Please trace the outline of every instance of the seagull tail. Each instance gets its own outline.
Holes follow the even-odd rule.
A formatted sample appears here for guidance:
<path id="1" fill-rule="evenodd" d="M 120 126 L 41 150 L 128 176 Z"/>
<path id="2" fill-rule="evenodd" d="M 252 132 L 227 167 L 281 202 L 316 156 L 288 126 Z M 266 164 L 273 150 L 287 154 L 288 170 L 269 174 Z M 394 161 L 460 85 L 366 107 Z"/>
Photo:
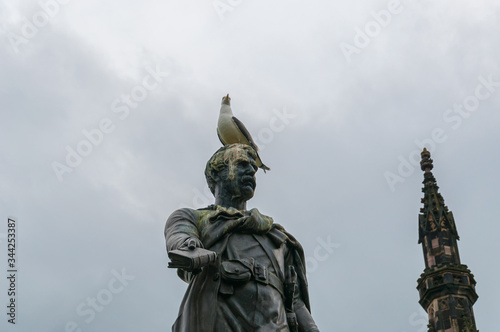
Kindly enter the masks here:
<path id="1" fill-rule="evenodd" d="M 265 173 L 270 170 L 270 168 L 263 164 L 263 163 L 257 151 L 258 151 L 257 147 L 254 145 L 252 147 L 256 153 L 257 155 L 256 164 L 259 168 L 263 169 L 264 173 Z"/>
<path id="2" fill-rule="evenodd" d="M 259 168 L 263 169 L 264 173 L 266 173 L 266 171 L 270 171 L 271 169 L 265 165 L 263 163 L 260 167 L 259 165 Z"/>

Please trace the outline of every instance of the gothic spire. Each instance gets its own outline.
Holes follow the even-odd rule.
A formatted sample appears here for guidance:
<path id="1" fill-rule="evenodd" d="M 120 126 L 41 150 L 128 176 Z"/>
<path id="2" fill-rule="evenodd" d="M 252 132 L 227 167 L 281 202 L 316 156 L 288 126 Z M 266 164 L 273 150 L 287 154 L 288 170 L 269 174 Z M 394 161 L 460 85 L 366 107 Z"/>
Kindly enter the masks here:
<path id="1" fill-rule="evenodd" d="M 452 214 L 448 209 L 444 202 L 444 199 L 438 191 L 439 187 L 433 174 L 431 171 L 433 168 L 433 161 L 430 157 L 430 153 L 425 147 L 421 154 L 422 159 L 420 163 L 422 171 L 424 171 L 424 178 L 423 182 L 424 186 L 422 189 L 424 196 L 420 201 L 425 205 L 420 210 L 422 218 L 420 218 L 419 237 L 418 243 L 422 242 L 424 236 L 430 231 L 440 230 L 444 227 L 448 228 L 458 241 L 459 238 L 453 218 Z"/>
<path id="2" fill-rule="evenodd" d="M 422 246 L 425 263 L 425 268 L 417 282 L 420 296 L 419 302 L 427 312 L 429 317 L 428 332 L 477 332 L 472 307 L 478 297 L 475 291 L 475 282 L 474 277 L 466 265 L 460 263 L 457 240 L 459 239 L 452 213 L 445 204 L 442 196 L 438 191 L 436 180 L 431 171 L 433 167 L 433 161 L 430 157 L 430 153 L 425 147 L 422 153 L 421 168 L 424 172 L 423 189 L 424 196 L 421 201 L 424 206 L 420 209 L 419 222 L 419 242 Z"/>

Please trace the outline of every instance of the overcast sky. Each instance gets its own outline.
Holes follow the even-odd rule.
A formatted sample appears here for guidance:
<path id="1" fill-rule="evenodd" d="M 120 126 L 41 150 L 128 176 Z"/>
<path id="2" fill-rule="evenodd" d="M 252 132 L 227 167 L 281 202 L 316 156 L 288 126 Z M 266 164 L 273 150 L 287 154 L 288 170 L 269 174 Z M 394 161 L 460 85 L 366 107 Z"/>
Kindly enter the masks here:
<path id="1" fill-rule="evenodd" d="M 499 194 L 500 4 L 493 0 L 391 1 L 186 1 L 0 0 L 0 221 L 0 275 L 7 275 L 7 217 L 17 221 L 16 326 L 7 323 L 8 279 L 0 277 L 0 331 L 97 331 L 170 331 L 187 285 L 168 268 L 162 228 L 169 214 L 179 207 L 199 208 L 212 203 L 203 174 L 206 161 L 221 146 L 215 131 L 222 95 L 231 94 L 233 113 L 244 122 L 260 146 L 262 159 L 272 170 L 266 174 L 258 171 L 256 195 L 247 205 L 271 216 L 299 239 L 306 251 L 313 316 L 322 331 L 367 331 L 426 332 L 427 316 L 418 303 L 417 281 L 425 266 L 418 240 L 418 221 L 423 175 L 416 163 L 423 145 L 431 151 L 438 185 L 458 225 L 460 257 L 476 277 L 479 298 L 474 307 L 478 329 L 485 332 L 498 330 L 500 227 L 497 207 Z"/>

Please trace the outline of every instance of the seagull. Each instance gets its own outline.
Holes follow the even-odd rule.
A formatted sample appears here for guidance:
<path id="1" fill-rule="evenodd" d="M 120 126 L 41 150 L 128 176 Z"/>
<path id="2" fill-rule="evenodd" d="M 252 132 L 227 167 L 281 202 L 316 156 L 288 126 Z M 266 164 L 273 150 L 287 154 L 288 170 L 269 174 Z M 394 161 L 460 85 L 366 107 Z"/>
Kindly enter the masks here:
<path id="1" fill-rule="evenodd" d="M 225 145 L 236 143 L 246 144 L 251 146 L 255 151 L 257 155 L 256 163 L 258 167 L 263 169 L 265 173 L 270 168 L 263 164 L 258 153 L 258 148 L 251 136 L 251 135 L 242 122 L 233 115 L 230 105 L 230 101 L 231 99 L 228 93 L 227 96 L 222 97 L 220 113 L 218 121 L 217 132 L 219 138 L 222 144 Z"/>

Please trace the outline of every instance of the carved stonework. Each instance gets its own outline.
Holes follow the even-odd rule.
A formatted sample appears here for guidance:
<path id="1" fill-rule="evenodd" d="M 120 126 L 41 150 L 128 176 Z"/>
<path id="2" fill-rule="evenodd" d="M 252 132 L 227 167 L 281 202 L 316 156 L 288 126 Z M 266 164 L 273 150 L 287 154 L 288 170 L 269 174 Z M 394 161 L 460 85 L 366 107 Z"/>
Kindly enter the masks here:
<path id="1" fill-rule="evenodd" d="M 444 310 L 449 310 L 449 305 L 448 298 L 444 298 L 444 299 L 439 300 L 439 310 L 446 311 Z"/>
<path id="2" fill-rule="evenodd" d="M 463 311 L 465 307 L 465 300 L 462 298 L 457 298 L 456 301 L 456 308 L 457 310 L 461 310 Z"/>
<path id="3" fill-rule="evenodd" d="M 464 313 L 462 317 L 463 319 L 463 328 L 461 332 L 477 332 L 476 328 L 475 328 L 474 324 L 470 318 Z"/>
<path id="4" fill-rule="evenodd" d="M 438 285 L 443 284 L 443 277 L 441 276 L 436 276 L 433 281 L 434 283 L 434 285 Z"/>
<path id="5" fill-rule="evenodd" d="M 432 219 L 432 215 L 429 215 L 429 226 L 431 231 L 436 231 L 437 229 L 435 222 Z"/>
<path id="6" fill-rule="evenodd" d="M 446 220 L 444 216 L 441 219 L 440 225 L 442 230 L 443 230 L 447 229 Z"/>
<path id="7" fill-rule="evenodd" d="M 428 314 L 430 319 L 434 317 L 434 307 L 432 303 L 431 303 L 428 309 Z"/>

